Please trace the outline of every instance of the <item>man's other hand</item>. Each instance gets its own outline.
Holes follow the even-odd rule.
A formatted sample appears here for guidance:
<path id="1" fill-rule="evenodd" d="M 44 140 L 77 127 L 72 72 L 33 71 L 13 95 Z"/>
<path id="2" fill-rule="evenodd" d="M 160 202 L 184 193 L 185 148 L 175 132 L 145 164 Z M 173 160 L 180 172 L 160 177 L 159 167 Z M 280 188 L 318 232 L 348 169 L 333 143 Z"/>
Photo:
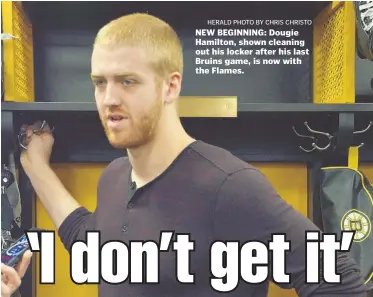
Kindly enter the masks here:
<path id="1" fill-rule="evenodd" d="M 32 253 L 30 251 L 26 251 L 23 256 L 21 260 L 15 268 L 7 266 L 2 263 L 1 266 L 1 276 L 2 280 L 1 287 L 1 297 L 9 297 L 18 290 L 21 284 L 21 280 L 23 277 L 30 263 L 32 257 Z"/>

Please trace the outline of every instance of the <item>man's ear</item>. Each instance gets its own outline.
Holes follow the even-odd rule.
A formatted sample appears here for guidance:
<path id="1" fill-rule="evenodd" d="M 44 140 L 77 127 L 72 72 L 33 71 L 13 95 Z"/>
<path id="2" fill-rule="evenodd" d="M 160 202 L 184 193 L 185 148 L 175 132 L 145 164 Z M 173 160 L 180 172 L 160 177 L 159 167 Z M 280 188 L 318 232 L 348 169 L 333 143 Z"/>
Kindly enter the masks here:
<path id="1" fill-rule="evenodd" d="M 171 74 L 166 82 L 167 82 L 166 92 L 165 97 L 165 103 L 172 103 L 179 98 L 179 97 L 181 90 L 181 88 L 182 78 L 180 74 L 181 73 L 175 72 Z"/>

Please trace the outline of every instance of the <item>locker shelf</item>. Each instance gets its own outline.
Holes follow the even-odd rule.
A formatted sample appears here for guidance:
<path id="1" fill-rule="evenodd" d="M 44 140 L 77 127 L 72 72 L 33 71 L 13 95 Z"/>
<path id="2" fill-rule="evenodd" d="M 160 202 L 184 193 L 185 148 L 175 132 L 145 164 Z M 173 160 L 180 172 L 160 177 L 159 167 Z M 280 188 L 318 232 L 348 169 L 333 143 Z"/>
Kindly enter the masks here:
<path id="1" fill-rule="evenodd" d="M 245 113 L 322 113 L 338 113 L 342 112 L 365 113 L 373 113 L 373 103 L 329 104 L 300 103 L 296 104 L 288 103 L 238 103 L 238 112 L 242 114 Z M 95 103 L 83 102 L 35 102 L 31 103 L 7 102 L 2 102 L 2 111 L 27 112 L 56 112 L 60 111 L 69 112 L 95 112 L 97 111 Z"/>

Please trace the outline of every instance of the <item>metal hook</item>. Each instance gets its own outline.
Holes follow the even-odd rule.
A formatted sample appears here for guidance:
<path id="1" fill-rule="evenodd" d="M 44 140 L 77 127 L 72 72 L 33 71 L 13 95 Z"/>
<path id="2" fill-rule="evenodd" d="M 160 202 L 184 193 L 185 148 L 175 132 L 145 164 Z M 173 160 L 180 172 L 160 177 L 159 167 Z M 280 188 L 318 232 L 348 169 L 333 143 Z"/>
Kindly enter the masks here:
<path id="1" fill-rule="evenodd" d="M 22 132 L 18 134 L 18 140 L 19 144 L 21 147 L 22 148 L 26 150 L 27 150 L 27 148 L 24 144 L 25 139 L 27 134 L 27 132 Z"/>
<path id="2" fill-rule="evenodd" d="M 292 128 L 296 135 L 303 138 L 308 138 L 313 140 L 316 139 L 312 136 L 302 135 L 297 132 L 294 126 Z"/>
<path id="3" fill-rule="evenodd" d="M 329 143 L 324 147 L 320 147 L 315 144 L 314 143 L 315 148 L 319 150 L 319 151 L 323 151 L 328 149 L 331 145 L 331 141 L 329 141 Z"/>
<path id="4" fill-rule="evenodd" d="M 309 150 L 306 149 L 301 146 L 299 146 L 300 149 L 307 153 L 309 153 L 315 150 L 316 149 L 315 144 L 316 143 L 312 143 L 313 148 Z"/>
<path id="5" fill-rule="evenodd" d="M 297 132 L 294 126 L 292 128 L 295 134 L 300 137 L 303 138 L 312 139 L 314 142 L 315 138 L 313 136 L 303 135 Z M 298 147 L 303 151 L 307 153 L 309 153 L 315 150 L 316 148 L 315 149 L 315 144 L 313 141 L 312 146 L 313 148 L 309 150 L 304 148 L 301 146 Z"/>
<path id="6" fill-rule="evenodd" d="M 327 133 L 321 132 L 318 134 L 322 134 L 326 136 L 329 135 L 329 142 L 325 147 L 321 147 L 316 144 L 315 141 L 315 137 L 312 136 L 302 135 L 296 131 L 295 127 L 293 125 L 293 130 L 297 136 L 304 138 L 312 139 L 313 140 L 312 144 L 311 144 L 313 148 L 311 149 L 305 149 L 304 147 L 300 146 L 298 147 L 305 152 L 309 153 L 317 149 L 317 150 L 322 151 L 328 149 L 331 145 L 331 140 L 332 136 Z M 312 132 L 315 133 L 315 130 L 312 130 L 307 124 L 307 122 L 305 122 L 306 127 Z M 318 132 L 317 130 L 316 133 Z"/>
<path id="7" fill-rule="evenodd" d="M 367 132 L 373 124 L 373 123 L 371 120 L 369 124 L 364 130 L 363 130 L 352 132 L 355 134 L 361 134 Z"/>
<path id="8" fill-rule="evenodd" d="M 308 124 L 308 122 L 304 122 L 304 124 L 308 130 L 312 133 L 326 136 L 327 137 L 329 141 L 327 145 L 323 147 L 318 146 L 316 143 L 313 144 L 314 148 L 320 151 L 323 151 L 328 149 L 332 144 L 332 140 L 334 136 L 326 132 L 318 131 L 311 128 Z"/>
<path id="9" fill-rule="evenodd" d="M 334 138 L 333 137 L 333 136 L 326 132 L 317 131 L 310 128 L 308 124 L 308 122 L 304 122 L 304 124 L 308 130 L 312 133 L 323 135 L 329 138 L 330 139 Z"/>
<path id="10" fill-rule="evenodd" d="M 322 151 L 326 150 L 331 146 L 331 142 L 329 142 L 328 145 L 327 145 L 324 147 L 319 147 L 316 143 L 312 143 L 312 145 L 313 149 L 308 150 L 304 148 L 301 146 L 299 146 L 299 148 L 308 153 L 313 151 L 317 149 L 317 150 Z"/>

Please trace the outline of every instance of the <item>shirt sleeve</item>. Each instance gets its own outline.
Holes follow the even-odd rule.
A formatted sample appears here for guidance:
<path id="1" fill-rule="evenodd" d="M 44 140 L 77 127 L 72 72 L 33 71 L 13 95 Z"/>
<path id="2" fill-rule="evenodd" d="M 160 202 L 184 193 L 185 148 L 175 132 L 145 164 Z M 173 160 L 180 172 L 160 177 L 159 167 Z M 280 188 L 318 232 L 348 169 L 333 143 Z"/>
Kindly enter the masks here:
<path id="1" fill-rule="evenodd" d="M 274 189 L 263 174 L 259 170 L 248 168 L 229 175 L 218 190 L 214 214 L 214 227 L 216 240 L 233 241 L 238 241 L 242 244 L 248 241 L 260 241 L 266 244 L 271 240 L 273 234 L 285 234 L 286 238 L 290 243 L 290 251 L 286 253 L 285 272 L 290 274 L 290 284 L 277 284 L 281 287 L 295 289 L 299 297 L 320 297 L 343 296 L 366 297 L 366 290 L 358 266 L 346 253 L 338 253 L 336 263 L 337 271 L 341 276 L 341 284 L 331 284 L 324 282 L 321 276 L 319 284 L 306 284 L 306 231 L 320 231 L 314 223 L 282 199 Z"/>
<path id="2" fill-rule="evenodd" d="M 63 222 L 58 230 L 58 234 L 65 248 L 69 251 L 73 243 L 79 240 L 86 240 L 86 231 L 90 231 L 94 229 L 94 219 L 95 213 L 90 212 L 84 207 L 79 207 L 69 214 Z"/>

